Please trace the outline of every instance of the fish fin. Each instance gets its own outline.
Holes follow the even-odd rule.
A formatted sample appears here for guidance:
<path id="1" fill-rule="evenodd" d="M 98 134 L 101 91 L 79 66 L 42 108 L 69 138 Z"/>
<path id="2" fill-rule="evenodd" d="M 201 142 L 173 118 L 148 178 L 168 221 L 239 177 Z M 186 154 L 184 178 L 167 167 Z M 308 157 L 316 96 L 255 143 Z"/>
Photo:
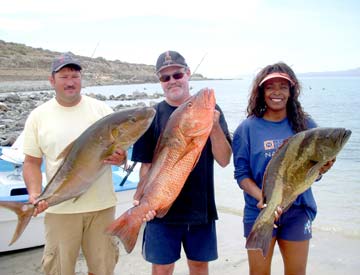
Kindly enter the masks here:
<path id="1" fill-rule="evenodd" d="M 186 148 L 183 153 L 178 159 L 176 163 L 174 165 L 174 169 L 176 169 L 176 167 L 182 167 L 186 166 L 187 159 L 193 159 L 194 154 L 196 158 L 192 167 L 191 166 L 191 171 L 193 170 L 197 163 L 200 157 L 201 153 L 201 151 L 199 151 L 199 145 L 195 142 L 191 142 Z M 161 218 L 163 218 L 168 212 L 172 205 L 172 203 L 165 208 L 159 209 L 156 210 L 157 214 L 156 217 Z"/>
<path id="2" fill-rule="evenodd" d="M 162 170 L 161 168 L 167 160 L 167 156 L 169 151 L 169 148 L 165 147 L 163 147 L 161 151 L 153 160 L 150 167 L 145 175 L 141 177 L 140 181 L 138 184 L 134 197 L 134 199 L 138 200 L 142 197 L 144 193 L 146 188 L 152 184 L 158 175 Z"/>
<path id="3" fill-rule="evenodd" d="M 72 142 L 65 147 L 65 149 L 63 149 L 63 151 L 57 156 L 56 160 L 65 159 L 67 155 L 68 155 L 71 150 L 73 146 L 75 141 Z"/>
<path id="4" fill-rule="evenodd" d="M 246 241 L 246 248 L 250 250 L 261 250 L 264 257 L 266 257 L 267 254 L 269 249 L 272 238 L 273 226 L 275 225 L 271 222 L 264 223 L 256 222 L 255 223 Z"/>
<path id="5" fill-rule="evenodd" d="M 2 201 L 0 204 L 1 207 L 4 207 L 16 213 L 18 220 L 16 228 L 11 241 L 10 240 L 9 246 L 16 242 L 23 232 L 27 226 L 31 219 L 34 211 L 34 207 L 32 204 L 28 203 L 17 202 L 9 201 Z"/>
<path id="6" fill-rule="evenodd" d="M 203 148 L 202 146 L 198 146 L 200 145 L 196 142 L 196 138 L 195 138 L 187 145 L 181 156 L 179 156 L 178 161 L 174 164 L 177 166 L 178 164 L 181 168 L 181 164 L 179 165 L 180 162 L 185 161 L 186 163 L 187 156 L 190 155 L 195 155 L 196 158 L 195 158 L 193 166 L 191 170 L 193 170 L 200 158 L 201 154 L 201 149 L 199 152 L 199 148 Z M 191 156 L 190 158 L 192 158 Z"/>
<path id="7" fill-rule="evenodd" d="M 275 153 L 276 155 L 276 152 L 280 152 L 281 149 L 287 145 L 290 141 L 290 138 L 291 140 L 293 136 L 291 136 L 287 138 L 283 140 L 283 141 L 278 148 L 277 148 Z"/>
<path id="8" fill-rule="evenodd" d="M 122 214 L 119 218 L 115 220 L 106 228 L 105 232 L 110 235 L 117 236 L 121 241 L 127 253 L 130 253 L 134 249 L 143 220 L 142 219 L 141 210 L 140 206 L 136 206 L 127 210 L 127 211 Z"/>

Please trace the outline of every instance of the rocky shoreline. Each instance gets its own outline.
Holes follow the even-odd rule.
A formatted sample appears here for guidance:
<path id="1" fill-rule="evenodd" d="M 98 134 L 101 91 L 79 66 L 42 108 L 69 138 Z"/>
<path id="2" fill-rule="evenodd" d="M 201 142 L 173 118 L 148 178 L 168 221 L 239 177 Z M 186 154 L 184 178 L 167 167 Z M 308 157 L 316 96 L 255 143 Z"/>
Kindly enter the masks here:
<path id="1" fill-rule="evenodd" d="M 45 81 L 23 81 L 19 82 L 0 82 L 0 146 L 8 146 L 12 145 L 23 130 L 25 122 L 30 112 L 35 108 L 55 96 L 55 92 L 51 88 Z M 136 91 L 129 95 L 122 94 L 118 96 L 113 95 L 106 97 L 100 94 L 87 94 L 87 95 L 98 99 L 104 101 L 110 100 L 119 102 L 115 107 L 111 107 L 116 111 L 125 108 L 135 106 L 145 106 L 146 104 L 140 100 L 157 99 L 164 95 L 159 93 L 149 94 Z M 130 101 L 135 103 L 129 104 L 128 102 Z M 150 105 L 155 104 L 150 101 Z M 127 101 L 126 105 L 123 101 Z"/>

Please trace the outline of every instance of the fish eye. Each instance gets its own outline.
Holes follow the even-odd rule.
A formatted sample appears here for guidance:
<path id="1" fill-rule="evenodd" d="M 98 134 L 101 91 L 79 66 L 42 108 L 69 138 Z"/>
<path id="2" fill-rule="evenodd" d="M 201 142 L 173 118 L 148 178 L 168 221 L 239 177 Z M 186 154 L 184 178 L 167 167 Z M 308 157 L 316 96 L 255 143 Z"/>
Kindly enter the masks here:
<path id="1" fill-rule="evenodd" d="M 192 101 L 188 102 L 187 106 L 190 107 L 192 107 L 193 103 L 191 102 Z"/>

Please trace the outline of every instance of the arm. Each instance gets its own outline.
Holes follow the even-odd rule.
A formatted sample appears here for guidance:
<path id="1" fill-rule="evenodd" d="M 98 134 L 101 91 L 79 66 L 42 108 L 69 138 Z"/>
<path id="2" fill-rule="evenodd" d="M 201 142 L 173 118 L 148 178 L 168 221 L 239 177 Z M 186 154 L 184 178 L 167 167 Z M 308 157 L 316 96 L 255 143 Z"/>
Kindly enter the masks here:
<path id="1" fill-rule="evenodd" d="M 23 175 L 29 196 L 29 202 L 33 204 L 37 201 L 36 200 L 42 191 L 42 175 L 41 170 L 42 158 L 33 157 L 25 154 L 25 159 L 23 169 Z M 48 208 L 48 203 L 44 200 L 37 204 L 33 215 L 34 217 Z"/>
<path id="2" fill-rule="evenodd" d="M 139 175 L 140 180 L 147 174 L 151 167 L 151 163 L 142 163 L 140 168 Z"/>
<path id="3" fill-rule="evenodd" d="M 138 205 L 139 203 L 139 201 L 142 196 L 144 192 L 146 182 L 145 177 L 146 173 L 147 174 L 151 167 L 151 163 L 141 163 L 141 165 L 139 173 L 139 183 L 138 183 L 136 191 L 134 195 L 134 205 Z"/>
<path id="4" fill-rule="evenodd" d="M 241 189 L 242 189 L 251 196 L 253 197 L 260 202 L 261 200 L 262 202 L 262 191 L 251 178 L 245 178 L 238 183 Z"/>
<path id="5" fill-rule="evenodd" d="M 229 164 L 232 152 L 231 147 L 219 123 L 220 113 L 218 110 L 215 110 L 214 117 L 214 122 L 213 127 L 210 134 L 210 138 L 212 146 L 212 151 L 215 159 L 220 166 L 223 167 L 227 166 Z"/>
<path id="6" fill-rule="evenodd" d="M 245 178 L 240 182 L 238 183 L 241 188 L 247 193 L 253 197 L 257 200 L 258 200 L 257 207 L 257 208 L 262 209 L 266 207 L 267 205 L 263 203 L 262 191 L 256 184 L 253 180 L 249 178 Z M 282 209 L 279 205 L 275 211 L 275 221 L 279 221 L 278 220 L 282 213 Z M 275 224 L 274 227 L 276 227 Z"/>
<path id="7" fill-rule="evenodd" d="M 144 188 L 143 183 L 145 182 L 144 178 L 146 174 L 147 174 L 151 167 L 151 163 L 142 163 L 140 168 L 139 175 L 139 180 L 140 178 L 139 184 L 141 185 L 138 185 L 137 190 L 134 196 L 133 206 L 138 206 L 140 203 L 141 202 L 137 199 L 135 199 L 139 196 L 137 192 L 142 193 Z M 145 216 L 143 219 L 144 222 L 149 221 L 155 218 L 156 214 L 156 211 L 154 210 L 149 210 L 149 211 Z"/>

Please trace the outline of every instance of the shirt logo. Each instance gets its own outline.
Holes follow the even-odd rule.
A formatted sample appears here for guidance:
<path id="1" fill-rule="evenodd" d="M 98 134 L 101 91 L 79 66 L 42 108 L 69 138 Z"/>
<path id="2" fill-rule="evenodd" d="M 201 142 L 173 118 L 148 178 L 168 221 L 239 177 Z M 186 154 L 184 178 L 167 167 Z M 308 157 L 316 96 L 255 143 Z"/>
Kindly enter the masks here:
<path id="1" fill-rule="evenodd" d="M 266 140 L 268 141 L 264 141 L 264 147 L 265 151 L 275 149 L 275 145 L 273 140 Z"/>

